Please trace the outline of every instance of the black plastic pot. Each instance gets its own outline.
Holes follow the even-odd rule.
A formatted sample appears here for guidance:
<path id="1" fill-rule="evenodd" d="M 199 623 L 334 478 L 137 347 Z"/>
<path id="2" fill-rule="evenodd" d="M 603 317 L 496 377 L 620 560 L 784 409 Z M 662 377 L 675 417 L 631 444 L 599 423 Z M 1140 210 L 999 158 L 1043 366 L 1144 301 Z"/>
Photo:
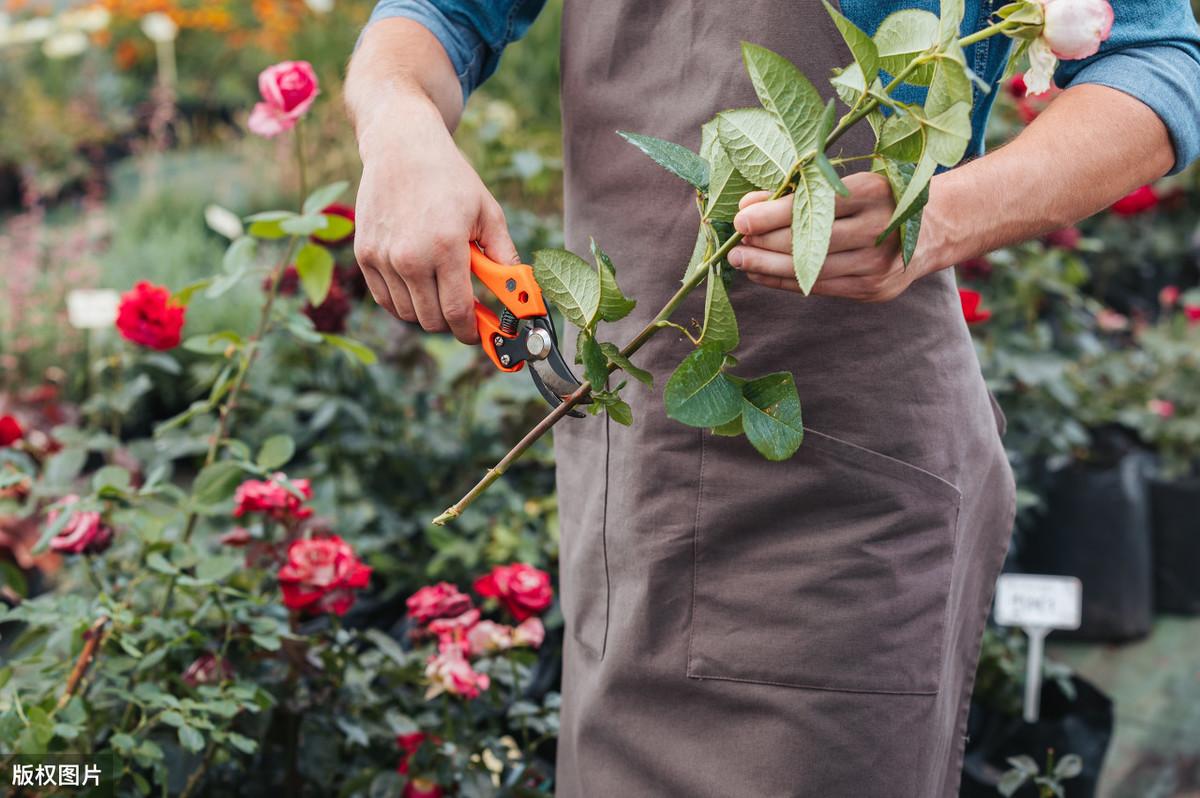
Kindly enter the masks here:
<path id="1" fill-rule="evenodd" d="M 1047 510 L 1025 542 L 1021 559 L 1028 572 L 1079 577 L 1082 583 L 1082 627 L 1074 632 L 1057 632 L 1057 636 L 1112 642 L 1140 638 L 1150 632 L 1153 613 L 1153 567 L 1148 480 L 1152 458 L 1138 450 L 1118 456 L 1106 467 L 1076 462 L 1048 476 Z"/>
<path id="2" fill-rule="evenodd" d="M 995 798 L 1000 777 L 1010 768 L 1007 758 L 1020 755 L 1030 755 L 1044 770 L 1048 748 L 1054 750 L 1056 761 L 1067 754 L 1078 754 L 1084 763 L 1079 776 L 1064 782 L 1066 798 L 1092 798 L 1096 793 L 1099 777 L 1112 735 L 1114 720 L 1112 701 L 1093 685 L 1077 677 L 1071 678 L 1075 693 L 1074 698 L 1067 696 L 1056 682 L 1048 682 L 1043 686 L 1040 719 L 1036 724 L 1025 723 L 1021 718 L 999 714 L 973 702 L 968 728 L 968 741 L 960 792 L 960 798 Z M 1020 798 L 1038 795 L 1035 787 L 1027 785 L 1015 794 Z"/>
<path id="3" fill-rule="evenodd" d="M 1156 479 L 1151 481 L 1150 490 L 1153 524 L 1155 605 L 1160 612 L 1200 615 L 1200 478 L 1173 481 Z"/>

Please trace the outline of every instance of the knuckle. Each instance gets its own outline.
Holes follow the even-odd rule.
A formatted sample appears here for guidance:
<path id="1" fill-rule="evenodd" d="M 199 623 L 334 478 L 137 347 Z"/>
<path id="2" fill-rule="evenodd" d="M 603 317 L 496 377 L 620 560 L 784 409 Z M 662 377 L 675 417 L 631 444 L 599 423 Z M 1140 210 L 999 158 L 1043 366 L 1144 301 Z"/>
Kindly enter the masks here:
<path id="1" fill-rule="evenodd" d="M 453 302 L 444 311 L 446 320 L 453 326 L 465 326 L 473 317 L 473 305 L 463 302 Z"/>

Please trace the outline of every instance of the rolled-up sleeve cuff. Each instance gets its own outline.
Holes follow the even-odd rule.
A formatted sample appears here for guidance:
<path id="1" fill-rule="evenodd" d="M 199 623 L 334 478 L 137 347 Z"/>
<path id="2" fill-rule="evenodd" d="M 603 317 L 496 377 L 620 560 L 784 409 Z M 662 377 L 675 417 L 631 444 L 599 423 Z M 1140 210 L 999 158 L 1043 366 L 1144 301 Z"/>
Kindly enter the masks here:
<path id="1" fill-rule="evenodd" d="M 1070 85 L 1085 83 L 1104 85 L 1123 92 L 1141 101 L 1157 113 L 1169 131 L 1175 149 L 1176 161 L 1172 174 L 1181 171 L 1200 155 L 1200 63 L 1195 54 L 1184 48 L 1168 45 L 1150 45 L 1112 52 L 1084 65 L 1066 81 Z"/>
<path id="2" fill-rule="evenodd" d="M 448 17 L 432 3 L 421 0 L 384 0 L 377 4 L 364 29 L 364 33 L 374 24 L 384 19 L 403 18 L 412 20 L 426 27 L 441 43 L 453 66 L 463 91 L 464 102 L 480 80 L 486 55 L 486 46 L 482 39 L 468 26 L 461 25 Z"/>

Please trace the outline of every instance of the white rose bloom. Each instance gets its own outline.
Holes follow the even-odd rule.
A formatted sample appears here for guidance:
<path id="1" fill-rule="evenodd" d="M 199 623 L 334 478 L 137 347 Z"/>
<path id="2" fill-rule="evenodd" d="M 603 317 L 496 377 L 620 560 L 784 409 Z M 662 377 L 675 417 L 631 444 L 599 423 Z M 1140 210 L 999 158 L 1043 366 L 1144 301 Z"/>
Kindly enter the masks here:
<path id="1" fill-rule="evenodd" d="M 1107 0 L 1044 0 L 1044 13 L 1045 23 L 1042 37 L 1056 57 L 1065 60 L 1076 60 L 1090 57 L 1097 52 L 1102 42 L 1108 39 L 1114 19 L 1113 9 Z"/>
<path id="2" fill-rule="evenodd" d="M 102 329 L 112 327 L 117 319 L 120 298 L 117 292 L 109 290 L 89 290 L 77 289 L 69 292 L 67 296 L 68 322 L 77 329 Z"/>
<path id="3" fill-rule="evenodd" d="M 178 34 L 178 26 L 168 15 L 157 12 L 153 12 L 144 16 L 140 22 L 140 26 L 143 32 L 148 38 L 157 43 L 165 43 L 174 41 Z"/>
<path id="4" fill-rule="evenodd" d="M 1034 95 L 1044 93 L 1050 89 L 1053 77 L 1058 61 L 1048 45 L 1042 38 L 1033 41 L 1028 50 L 1029 67 L 1024 76 L 1028 95 Z"/>

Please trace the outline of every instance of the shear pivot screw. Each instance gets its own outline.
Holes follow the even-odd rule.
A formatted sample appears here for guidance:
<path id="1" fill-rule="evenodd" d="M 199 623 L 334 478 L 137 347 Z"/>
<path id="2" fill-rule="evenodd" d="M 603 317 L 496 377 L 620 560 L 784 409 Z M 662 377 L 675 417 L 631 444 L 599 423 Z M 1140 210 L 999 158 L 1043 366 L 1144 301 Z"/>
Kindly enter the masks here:
<path id="1" fill-rule="evenodd" d="M 507 366 L 510 364 L 511 360 L 510 356 L 506 354 L 500 356 L 500 361 L 502 365 Z"/>
<path id="2" fill-rule="evenodd" d="M 497 347 L 502 347 L 504 344 L 504 338 L 499 335 L 495 335 L 493 341 L 494 345 Z"/>

